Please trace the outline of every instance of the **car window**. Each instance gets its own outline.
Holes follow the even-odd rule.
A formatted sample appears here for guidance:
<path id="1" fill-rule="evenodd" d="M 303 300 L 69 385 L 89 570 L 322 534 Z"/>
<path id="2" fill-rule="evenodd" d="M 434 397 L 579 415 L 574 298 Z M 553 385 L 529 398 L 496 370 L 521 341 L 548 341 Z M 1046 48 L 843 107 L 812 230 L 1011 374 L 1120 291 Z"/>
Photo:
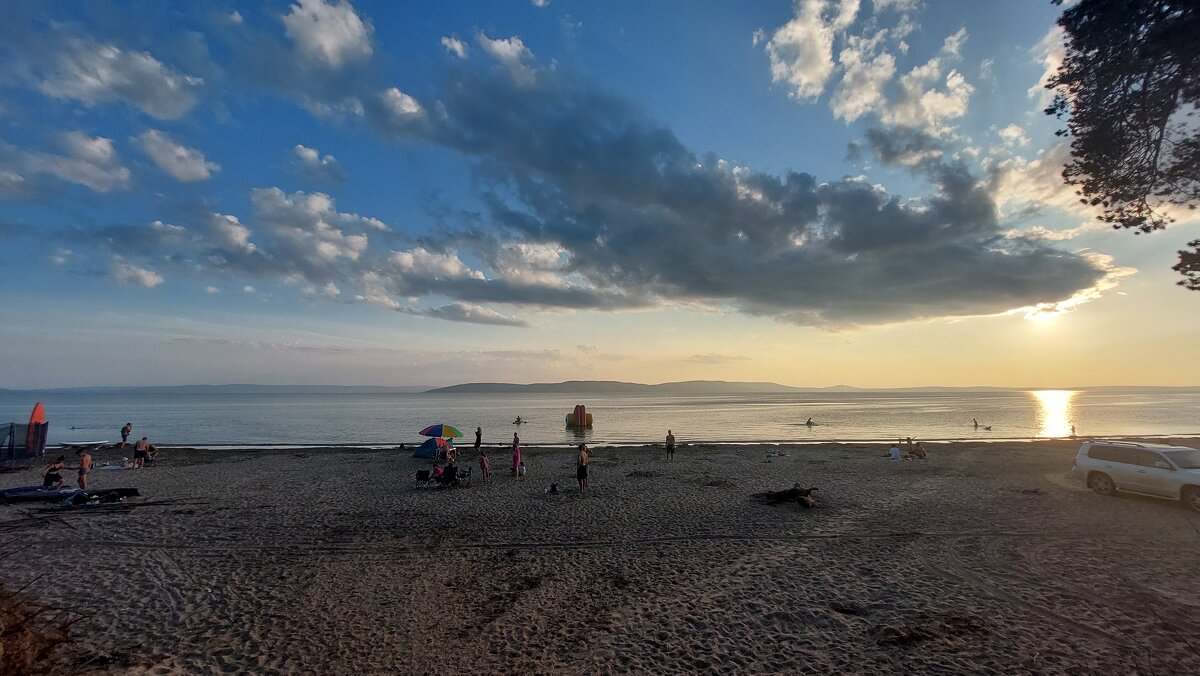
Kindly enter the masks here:
<path id="1" fill-rule="evenodd" d="M 1158 462 L 1166 463 L 1166 460 L 1157 452 L 1146 450 L 1137 450 L 1138 459 L 1138 464 L 1144 467 L 1154 467 Z"/>
<path id="2" fill-rule="evenodd" d="M 1134 449 L 1112 446 L 1095 445 L 1089 448 L 1088 457 L 1099 460 L 1129 464 L 1140 464 L 1140 459 L 1138 453 L 1138 449 Z M 1152 467 L 1153 462 L 1149 463 Z"/>
<path id="3" fill-rule="evenodd" d="M 1200 469 L 1200 450 L 1190 449 L 1184 450 L 1164 452 L 1176 465 L 1183 469 Z"/>

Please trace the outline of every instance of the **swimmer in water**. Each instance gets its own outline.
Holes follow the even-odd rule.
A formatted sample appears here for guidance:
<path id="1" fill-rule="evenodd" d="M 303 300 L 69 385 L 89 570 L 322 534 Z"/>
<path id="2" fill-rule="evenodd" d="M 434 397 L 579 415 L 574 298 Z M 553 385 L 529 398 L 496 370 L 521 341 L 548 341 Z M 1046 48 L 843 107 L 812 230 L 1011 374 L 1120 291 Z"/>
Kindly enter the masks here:
<path id="1" fill-rule="evenodd" d="M 809 417 L 804 425 L 809 426 L 814 426 L 817 424 L 811 419 L 813 418 Z"/>
<path id="2" fill-rule="evenodd" d="M 524 423 L 522 422 L 524 422 L 520 416 L 518 416 L 513 422 L 513 424 L 519 425 Z"/>

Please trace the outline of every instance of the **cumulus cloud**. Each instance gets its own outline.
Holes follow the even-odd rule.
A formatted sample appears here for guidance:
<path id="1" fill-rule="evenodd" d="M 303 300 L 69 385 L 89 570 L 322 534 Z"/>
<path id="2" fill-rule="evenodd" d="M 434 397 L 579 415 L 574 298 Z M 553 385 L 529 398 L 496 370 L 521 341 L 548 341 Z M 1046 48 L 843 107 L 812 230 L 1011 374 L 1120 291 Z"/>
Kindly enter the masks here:
<path id="1" fill-rule="evenodd" d="M 946 72 L 946 62 L 956 57 L 962 43 L 967 37 L 964 29 L 946 38 L 941 54 L 914 68 L 900 78 L 900 94 L 883 112 L 880 119 L 887 124 L 920 129 L 934 136 L 943 135 L 952 129 L 950 122 L 964 116 L 974 89 L 960 72 L 952 69 Z"/>
<path id="2" fill-rule="evenodd" d="M 445 48 L 447 52 L 453 54 L 461 59 L 467 56 L 468 47 L 466 43 L 456 37 L 450 36 L 443 36 L 440 41 L 441 45 Z"/>
<path id="3" fill-rule="evenodd" d="M 96 192 L 104 193 L 128 188 L 131 180 L 131 171 L 122 164 L 111 139 L 103 137 L 92 137 L 77 131 L 62 134 L 59 140 L 63 153 L 29 152 L 8 148 L 6 153 L 12 157 L 12 161 L 20 163 L 26 172 L 48 174 L 67 182 L 83 185 Z"/>
<path id="4" fill-rule="evenodd" d="M 156 130 L 148 130 L 137 137 L 136 141 L 144 152 L 151 158 L 158 167 L 181 182 L 191 182 L 209 179 L 211 173 L 220 170 L 219 165 L 206 159 L 201 151 L 180 144 L 167 134 Z"/>
<path id="5" fill-rule="evenodd" d="M 336 182 L 345 180 L 346 175 L 340 164 L 335 157 L 329 154 L 322 155 L 319 150 L 298 144 L 293 149 L 293 166 L 302 174 L 314 180 L 328 182 Z"/>
<path id="6" fill-rule="evenodd" d="M 334 70 L 338 70 L 348 63 L 365 60 L 373 54 L 371 39 L 373 27 L 362 19 L 347 0 L 337 0 L 331 3 L 324 0 L 299 0 L 282 19 L 286 33 L 295 43 L 298 51 L 303 55 Z"/>
<path id="7" fill-rule="evenodd" d="M 549 5 L 550 0 L 531 0 L 532 5 L 536 7 L 543 8 Z"/>
<path id="8" fill-rule="evenodd" d="M 1074 187 L 1065 183 L 1062 178 L 1063 167 L 1070 159 L 1070 147 L 1068 141 L 1059 141 L 1048 148 L 1038 152 L 1034 158 L 1012 157 L 989 163 L 989 186 L 996 202 L 1005 214 L 1035 211 L 1048 207 L 1054 207 L 1081 215 L 1097 216 L 1096 208 L 1080 202 Z"/>
<path id="9" fill-rule="evenodd" d="M 1004 144 L 1011 147 L 1016 146 L 1026 146 L 1031 142 L 1021 126 L 1014 124 L 1009 124 L 997 132 Z"/>
<path id="10" fill-rule="evenodd" d="M 796 14 L 794 18 L 776 30 L 766 44 L 766 49 L 770 62 L 772 81 L 786 85 L 792 97 L 804 100 L 811 100 L 820 96 L 834 69 L 833 55 L 834 27 L 822 16 L 827 4 L 822 0 L 799 0 L 796 5 Z"/>
<path id="11" fill-rule="evenodd" d="M 848 39 L 846 46 L 839 54 L 839 63 L 844 70 L 844 75 L 830 102 L 834 114 L 848 123 L 870 113 L 878 114 L 884 101 L 884 87 L 891 79 L 895 72 L 895 59 L 890 53 L 877 51 L 887 32 L 881 31 L 869 39 L 853 35 Z"/>
<path id="12" fill-rule="evenodd" d="M 141 286 L 147 288 L 155 288 L 164 282 L 164 278 L 153 270 L 135 265 L 119 257 L 114 257 L 111 263 L 109 271 L 112 278 L 120 283 Z"/>
<path id="13" fill-rule="evenodd" d="M 119 101 L 127 103 L 154 117 L 162 119 L 176 119 L 187 113 L 196 103 L 203 80 L 171 69 L 146 52 L 130 51 L 112 44 L 77 38 L 67 39 L 62 49 L 48 64 L 39 88 L 50 97 L 76 100 L 91 105 Z"/>
<path id="14" fill-rule="evenodd" d="M 514 36 L 506 39 L 492 38 L 481 32 L 477 36 L 478 43 L 485 53 L 492 57 L 504 68 L 515 83 L 524 86 L 528 86 L 534 83 L 536 75 L 531 63 L 534 58 L 533 54 L 524 44 L 521 38 Z"/>

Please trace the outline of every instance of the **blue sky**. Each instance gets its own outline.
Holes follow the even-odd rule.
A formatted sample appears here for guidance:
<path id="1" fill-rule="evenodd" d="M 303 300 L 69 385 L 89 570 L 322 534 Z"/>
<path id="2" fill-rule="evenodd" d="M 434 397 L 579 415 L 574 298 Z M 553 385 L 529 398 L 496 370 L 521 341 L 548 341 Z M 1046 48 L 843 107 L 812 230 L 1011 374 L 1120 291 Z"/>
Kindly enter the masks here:
<path id="1" fill-rule="evenodd" d="M 1197 328 L 1193 297 L 1171 285 L 1174 249 L 1199 229 L 1186 219 L 1164 234 L 1138 238 L 1105 230 L 1056 177 L 1067 156 L 1038 84 L 1061 51 L 1049 2 L 985 3 L 849 0 L 734 3 L 538 2 L 304 2 L 15 3 L 0 33 L 0 234 L 7 256 L 0 333 L 0 388 L 225 382 L 439 384 L 470 380 L 552 380 L 583 377 L 653 381 L 696 378 L 765 379 L 804 385 L 1073 384 L 1195 384 L 1200 373 L 1186 354 Z"/>

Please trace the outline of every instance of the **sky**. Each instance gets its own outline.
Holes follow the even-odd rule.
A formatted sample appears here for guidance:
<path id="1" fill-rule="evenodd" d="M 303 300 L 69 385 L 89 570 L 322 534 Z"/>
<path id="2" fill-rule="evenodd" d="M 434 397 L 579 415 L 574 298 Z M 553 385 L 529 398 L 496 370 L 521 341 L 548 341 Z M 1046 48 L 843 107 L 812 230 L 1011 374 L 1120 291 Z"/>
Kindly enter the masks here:
<path id="1" fill-rule="evenodd" d="M 412 385 L 605 379 L 636 381 L 768 380 L 802 387 L 1200 385 L 1198 294 L 1176 287 L 1176 249 L 1200 235 L 1200 222 L 1185 213 L 1165 232 L 1139 236 L 1109 230 L 1058 176 L 1070 150 L 1043 109 L 1052 95 L 1041 86 L 1063 53 L 1050 2 L 975 3 L 927 0 L 811 0 L 760 2 L 513 0 L 509 2 L 93 2 L 9 2 L 0 32 L 0 312 L 0 388 L 246 383 Z"/>

